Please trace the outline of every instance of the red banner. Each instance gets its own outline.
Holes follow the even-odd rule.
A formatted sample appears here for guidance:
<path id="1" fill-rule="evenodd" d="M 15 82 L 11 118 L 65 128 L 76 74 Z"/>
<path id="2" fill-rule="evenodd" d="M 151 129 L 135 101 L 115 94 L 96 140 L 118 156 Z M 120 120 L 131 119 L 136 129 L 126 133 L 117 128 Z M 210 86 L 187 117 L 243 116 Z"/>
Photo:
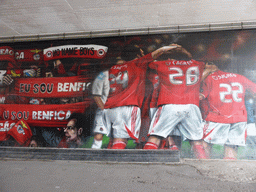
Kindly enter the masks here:
<path id="1" fill-rule="evenodd" d="M 15 83 L 14 94 L 16 94 L 20 96 L 28 97 L 43 98 L 64 97 L 78 97 L 88 95 L 88 88 L 90 84 L 91 84 L 87 78 L 80 76 L 74 76 L 72 77 L 60 77 L 38 78 L 17 78 L 15 79 Z"/>
<path id="2" fill-rule="evenodd" d="M 91 99 L 90 99 L 85 100 L 85 101 L 77 103 L 58 105 L 35 105 L 31 104 L 26 105 L 22 104 L 4 104 L 0 106 L 0 114 L 1 120 L 10 121 L 14 121 L 25 120 L 28 124 L 29 126 L 44 127 L 61 127 L 65 126 L 70 115 L 75 112 L 82 113 L 84 113 L 87 108 L 91 105 L 92 101 Z"/>
<path id="3" fill-rule="evenodd" d="M 8 135 L 10 135 L 21 145 L 25 146 L 29 146 L 30 140 L 30 139 L 32 136 L 32 132 L 29 125 L 25 122 L 27 121 L 20 120 L 8 131 Z"/>
<path id="4" fill-rule="evenodd" d="M 44 52 L 44 59 L 45 61 L 61 59 L 68 58 L 87 58 L 100 59 L 104 58 L 107 52 L 108 48 L 104 46 L 98 45 L 64 45 L 66 46 L 49 47 L 51 48 L 44 49 L 43 54 Z"/>
<path id="5" fill-rule="evenodd" d="M 8 140 L 10 136 L 7 134 L 10 129 L 16 124 L 16 121 L 6 121 L 0 120 L 0 141 L 4 141 Z"/>
<path id="6" fill-rule="evenodd" d="M 11 47 L 7 46 L 3 46 L 1 47 L 0 48 L 0 61 L 5 60 L 11 61 L 15 61 L 14 51 Z"/>
<path id="7" fill-rule="evenodd" d="M 43 50 L 41 49 L 24 49 L 22 50 L 16 50 L 15 53 L 15 57 L 18 62 L 39 62 L 43 61 Z"/>

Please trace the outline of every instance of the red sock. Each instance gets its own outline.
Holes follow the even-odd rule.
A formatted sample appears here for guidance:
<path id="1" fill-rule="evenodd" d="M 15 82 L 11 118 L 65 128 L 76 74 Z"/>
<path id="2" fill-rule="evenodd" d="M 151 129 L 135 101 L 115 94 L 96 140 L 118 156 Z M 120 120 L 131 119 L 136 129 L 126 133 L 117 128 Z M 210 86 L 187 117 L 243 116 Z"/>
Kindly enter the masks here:
<path id="1" fill-rule="evenodd" d="M 193 148 L 194 153 L 197 159 L 208 159 L 208 157 L 207 157 L 203 146 L 201 145 L 194 145 Z"/>
<path id="2" fill-rule="evenodd" d="M 144 147 L 143 149 L 158 149 L 158 145 L 156 145 L 156 144 L 151 142 L 147 142 Z"/>
<path id="3" fill-rule="evenodd" d="M 169 148 L 170 150 L 174 151 L 178 151 L 179 149 L 175 144 L 174 145 L 170 145 Z"/>
<path id="4" fill-rule="evenodd" d="M 126 147 L 126 143 L 122 141 L 116 141 L 115 143 L 114 141 L 112 148 L 110 149 L 125 149 Z"/>

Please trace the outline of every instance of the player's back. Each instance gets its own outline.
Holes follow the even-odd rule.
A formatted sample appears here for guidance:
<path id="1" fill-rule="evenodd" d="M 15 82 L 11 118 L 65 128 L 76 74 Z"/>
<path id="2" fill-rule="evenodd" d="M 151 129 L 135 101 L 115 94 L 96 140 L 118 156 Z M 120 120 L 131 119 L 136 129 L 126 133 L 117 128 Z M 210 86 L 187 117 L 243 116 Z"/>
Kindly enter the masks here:
<path id="1" fill-rule="evenodd" d="M 141 107 L 145 92 L 145 84 L 146 72 L 147 64 L 153 60 L 151 53 L 143 57 L 123 63 L 124 64 L 112 66 L 109 70 L 109 75 L 110 89 L 109 96 L 105 105 L 105 108 L 111 108 L 123 106 L 133 105 Z"/>
<path id="2" fill-rule="evenodd" d="M 245 94 L 245 90 L 252 85 L 254 86 L 252 82 L 251 82 L 243 76 L 238 74 L 231 73 L 225 72 L 219 70 L 208 76 L 204 83 L 203 89 L 203 93 L 207 98 L 210 107 L 208 116 L 207 116 L 206 120 L 215 122 L 226 123 L 230 123 L 243 122 L 247 121 L 247 114 L 244 101 Z"/>
<path id="3" fill-rule="evenodd" d="M 160 91 L 158 99 L 158 105 L 169 104 L 192 104 L 199 105 L 199 93 L 201 76 L 203 71 L 204 66 L 203 62 L 192 60 L 187 61 L 173 60 L 167 60 L 165 61 L 158 61 L 150 64 L 150 67 L 156 70 L 159 76 L 160 82 Z"/>

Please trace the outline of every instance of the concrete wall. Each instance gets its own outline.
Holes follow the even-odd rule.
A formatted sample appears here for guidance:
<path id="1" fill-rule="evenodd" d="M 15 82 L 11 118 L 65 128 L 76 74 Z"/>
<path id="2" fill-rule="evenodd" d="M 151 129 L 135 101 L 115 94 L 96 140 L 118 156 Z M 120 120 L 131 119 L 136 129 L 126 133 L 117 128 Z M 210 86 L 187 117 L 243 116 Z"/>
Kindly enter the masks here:
<path id="1" fill-rule="evenodd" d="M 78 32 L 88 32 L 90 33 L 81 35 L 90 37 L 102 36 L 101 32 L 96 34 L 95 31 L 118 30 L 104 35 L 103 36 L 110 36 L 130 34 L 148 33 L 146 32 L 158 33 L 162 30 L 166 30 L 170 32 L 199 31 L 250 28 L 256 28 L 256 1 L 248 0 L 158 0 L 96 0 L 98 1 L 66 0 L 37 1 L 31 0 L 14 0 L 10 1 L 1 1 L 0 14 L 0 38 L 13 37 L 19 37 L 29 35 L 37 35 L 37 36 L 50 35 L 43 39 L 51 38 L 53 39 L 64 38 L 62 33 L 65 33 L 65 38 L 69 38 Z M 162 28 L 167 26 L 169 29 Z M 162 29 L 160 31 L 154 28 Z M 42 40 L 34 38 L 33 40 Z M 61 34 L 60 36 L 55 34 Z"/>

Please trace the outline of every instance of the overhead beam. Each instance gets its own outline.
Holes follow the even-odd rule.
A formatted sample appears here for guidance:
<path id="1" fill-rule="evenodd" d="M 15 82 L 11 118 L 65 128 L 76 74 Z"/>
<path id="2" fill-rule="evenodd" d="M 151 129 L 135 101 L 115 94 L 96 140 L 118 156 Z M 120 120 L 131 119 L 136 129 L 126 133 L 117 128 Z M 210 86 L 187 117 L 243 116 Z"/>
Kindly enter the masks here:
<path id="1" fill-rule="evenodd" d="M 137 28 L 131 28 L 115 30 L 94 31 L 82 32 L 68 33 L 48 34 L 28 35 L 24 36 L 20 36 L 0 37 L 0 43 L 13 43 L 17 42 L 36 41 L 59 40 L 75 39 L 84 38 L 110 37 L 120 36 L 143 35 L 157 34 L 172 33 L 180 33 L 199 32 L 233 30 L 256 29 L 256 21 L 247 21 L 245 22 L 219 23 L 201 24 L 181 25 L 163 26 L 159 27 Z"/>

